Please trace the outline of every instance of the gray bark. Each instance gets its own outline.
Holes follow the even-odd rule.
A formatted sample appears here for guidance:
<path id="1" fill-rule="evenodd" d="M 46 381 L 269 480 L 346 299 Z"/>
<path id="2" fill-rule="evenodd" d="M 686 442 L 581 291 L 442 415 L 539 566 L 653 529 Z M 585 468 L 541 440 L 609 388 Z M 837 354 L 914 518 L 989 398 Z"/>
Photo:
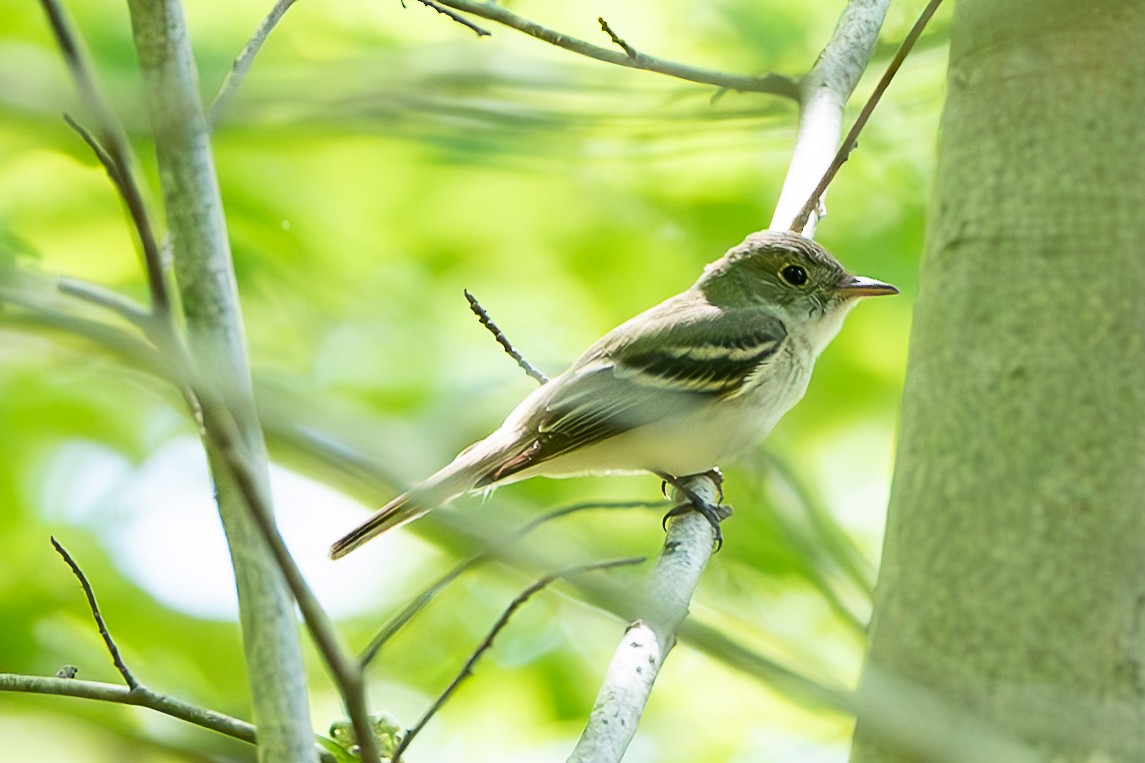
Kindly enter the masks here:
<path id="1" fill-rule="evenodd" d="M 264 494 L 269 495 L 266 450 L 253 399 L 243 328 L 226 229 L 186 26 L 178 0 L 130 0 L 129 5 L 140 64 L 144 74 L 177 277 L 184 312 L 195 381 L 220 402 L 238 425 L 243 453 Z M 258 730 L 259 760 L 269 763 L 316 760 L 305 679 L 293 599 L 254 518 L 227 466 L 227 455 L 215 444 L 219 438 L 203 437 L 235 571 L 245 654 L 250 678 L 254 720 Z M 208 431 L 215 425 L 213 408 L 204 408 L 202 426 Z"/>

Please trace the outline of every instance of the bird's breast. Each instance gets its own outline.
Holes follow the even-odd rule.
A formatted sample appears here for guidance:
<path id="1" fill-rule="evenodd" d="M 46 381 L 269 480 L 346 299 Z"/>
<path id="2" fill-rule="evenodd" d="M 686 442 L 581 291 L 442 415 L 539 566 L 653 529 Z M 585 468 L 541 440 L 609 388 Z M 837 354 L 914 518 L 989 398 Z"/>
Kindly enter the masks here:
<path id="1" fill-rule="evenodd" d="M 739 394 L 728 396 L 706 396 L 698 403 L 669 417 L 639 426 L 581 449 L 572 451 L 540 465 L 534 473 L 552 476 L 568 476 L 587 473 L 652 471 L 680 475 L 697 474 L 725 464 L 757 445 L 805 393 L 811 368 L 785 346 L 777 355 L 750 376 Z"/>

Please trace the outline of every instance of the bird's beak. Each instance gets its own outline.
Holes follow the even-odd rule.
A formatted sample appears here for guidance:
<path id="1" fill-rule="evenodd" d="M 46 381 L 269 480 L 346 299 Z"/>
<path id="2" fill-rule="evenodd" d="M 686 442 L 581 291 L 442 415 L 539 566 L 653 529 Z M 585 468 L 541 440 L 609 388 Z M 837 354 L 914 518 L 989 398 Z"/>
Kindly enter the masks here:
<path id="1" fill-rule="evenodd" d="M 899 290 L 893 285 L 870 278 L 859 276 L 846 275 L 835 287 L 836 292 L 845 297 L 861 297 L 891 295 L 898 294 Z"/>

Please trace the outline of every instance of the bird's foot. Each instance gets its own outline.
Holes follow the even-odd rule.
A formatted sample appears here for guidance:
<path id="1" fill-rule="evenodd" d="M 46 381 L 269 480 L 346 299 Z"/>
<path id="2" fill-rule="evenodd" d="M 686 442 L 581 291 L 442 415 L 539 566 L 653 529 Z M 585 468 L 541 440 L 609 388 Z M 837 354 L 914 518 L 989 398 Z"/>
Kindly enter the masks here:
<path id="1" fill-rule="evenodd" d="M 723 541 L 721 522 L 732 514 L 732 507 L 721 503 L 723 498 L 722 486 L 723 476 L 719 469 L 714 469 L 702 475 L 710 479 L 717 488 L 718 496 L 716 504 L 707 500 L 685 484 L 685 479 L 666 474 L 657 474 L 663 481 L 662 490 L 670 484 L 684 496 L 687 501 L 674 507 L 665 514 L 662 521 L 662 526 L 667 529 L 668 520 L 693 510 L 699 513 L 707 520 L 714 530 L 717 553 L 722 547 Z"/>

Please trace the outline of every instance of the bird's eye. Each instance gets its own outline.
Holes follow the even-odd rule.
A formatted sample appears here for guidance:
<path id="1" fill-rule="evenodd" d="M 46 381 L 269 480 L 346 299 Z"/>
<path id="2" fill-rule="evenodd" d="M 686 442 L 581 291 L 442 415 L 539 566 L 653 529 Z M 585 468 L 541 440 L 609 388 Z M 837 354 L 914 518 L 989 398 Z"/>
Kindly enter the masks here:
<path id="1" fill-rule="evenodd" d="M 781 277 L 788 283 L 793 286 L 800 287 L 804 286 L 808 281 L 808 275 L 805 269 L 801 266 L 792 264 L 783 267 L 780 273 Z"/>

